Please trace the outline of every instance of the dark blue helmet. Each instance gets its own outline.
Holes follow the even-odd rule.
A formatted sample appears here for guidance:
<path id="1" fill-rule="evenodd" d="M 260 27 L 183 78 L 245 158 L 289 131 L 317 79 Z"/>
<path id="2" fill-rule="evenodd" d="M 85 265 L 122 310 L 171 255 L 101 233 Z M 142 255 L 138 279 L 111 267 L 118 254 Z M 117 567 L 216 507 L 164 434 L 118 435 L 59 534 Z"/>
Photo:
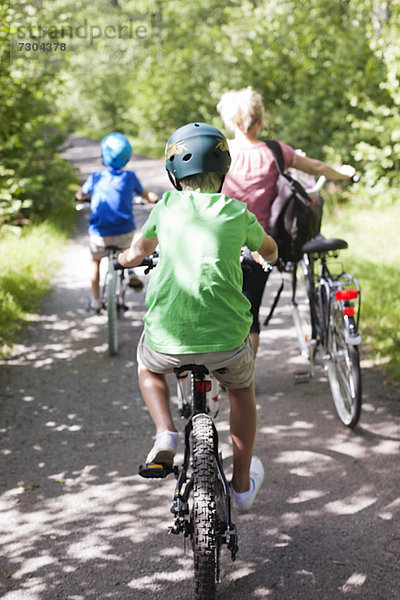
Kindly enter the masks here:
<path id="1" fill-rule="evenodd" d="M 224 176 L 229 170 L 231 159 L 226 138 L 218 129 L 206 123 L 197 122 L 199 123 L 190 123 L 176 130 L 167 142 L 165 153 L 166 157 L 166 170 L 179 180 L 185 177 L 202 173 L 218 173 Z"/>
<path id="2" fill-rule="evenodd" d="M 113 132 L 104 137 L 100 144 L 101 153 L 104 165 L 116 168 L 122 168 L 130 160 L 132 153 L 132 148 L 127 137 L 123 134 L 117 132 Z"/>

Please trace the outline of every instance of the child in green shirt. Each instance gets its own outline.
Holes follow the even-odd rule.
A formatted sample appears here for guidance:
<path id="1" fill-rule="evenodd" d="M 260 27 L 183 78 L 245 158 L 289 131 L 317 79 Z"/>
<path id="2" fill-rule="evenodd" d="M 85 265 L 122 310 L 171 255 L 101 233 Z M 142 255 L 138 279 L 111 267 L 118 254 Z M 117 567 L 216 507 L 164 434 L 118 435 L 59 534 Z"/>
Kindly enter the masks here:
<path id="1" fill-rule="evenodd" d="M 242 292 L 241 248 L 245 245 L 252 251 L 257 251 L 265 260 L 274 261 L 277 257 L 277 247 L 245 205 L 220 193 L 224 178 L 230 166 L 230 155 L 226 140 L 220 131 L 206 123 L 192 123 L 178 129 L 171 137 L 166 148 L 166 168 L 176 190 L 166 193 L 152 211 L 142 230 L 142 237 L 118 257 L 122 267 L 136 266 L 159 246 L 159 261 L 149 284 L 146 299 L 148 310 L 144 318 L 145 328 L 138 347 L 139 383 L 142 394 L 156 427 L 156 441 L 145 462 L 165 462 L 172 465 L 177 445 L 177 432 L 170 413 L 168 385 L 165 374 L 187 363 L 204 364 L 227 390 L 231 409 L 231 435 L 233 447 L 233 467 L 232 490 L 237 505 L 241 511 L 249 510 L 263 481 L 264 471 L 261 461 L 252 455 L 256 429 L 256 409 L 254 387 L 254 357 L 248 336 L 251 323 L 250 303 Z"/>

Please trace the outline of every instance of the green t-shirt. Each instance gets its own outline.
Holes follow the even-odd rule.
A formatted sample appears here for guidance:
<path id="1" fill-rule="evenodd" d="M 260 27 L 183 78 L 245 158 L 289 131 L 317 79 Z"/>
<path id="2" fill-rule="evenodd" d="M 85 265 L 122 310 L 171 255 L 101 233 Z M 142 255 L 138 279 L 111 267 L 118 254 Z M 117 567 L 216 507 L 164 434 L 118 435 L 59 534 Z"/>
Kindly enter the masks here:
<path id="1" fill-rule="evenodd" d="M 147 312 L 144 317 L 146 342 L 152 349 L 162 353 L 178 354 L 201 353 L 231 350 L 241 345 L 248 334 L 252 320 L 249 300 L 242 294 L 242 272 L 240 264 L 240 253 L 242 245 L 247 245 L 250 250 L 258 250 L 262 244 L 264 231 L 254 215 L 248 211 L 245 203 L 229 198 L 223 194 L 186 191 L 182 192 L 174 191 L 166 193 L 158 204 L 153 208 L 142 230 L 143 237 L 150 238 L 157 236 L 159 244 L 159 261 L 150 280 L 146 297 Z"/>

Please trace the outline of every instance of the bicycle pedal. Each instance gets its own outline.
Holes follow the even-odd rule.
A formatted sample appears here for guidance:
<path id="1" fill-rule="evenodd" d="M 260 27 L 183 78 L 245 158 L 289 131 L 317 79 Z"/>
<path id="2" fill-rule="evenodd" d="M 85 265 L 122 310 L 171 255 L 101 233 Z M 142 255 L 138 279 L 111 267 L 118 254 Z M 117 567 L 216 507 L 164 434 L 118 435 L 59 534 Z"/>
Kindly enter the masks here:
<path id="1" fill-rule="evenodd" d="M 296 383 L 307 383 L 311 380 L 312 376 L 311 370 L 298 370 L 300 371 L 295 371 L 293 375 L 295 384 Z"/>
<path id="2" fill-rule="evenodd" d="M 166 478 L 170 474 L 175 472 L 175 467 L 161 463 L 143 463 L 139 468 L 138 474 L 145 478 L 157 478 L 161 479 Z"/>
<path id="3" fill-rule="evenodd" d="M 144 286 L 143 282 L 142 282 L 139 280 L 133 282 L 129 281 L 128 286 L 136 292 L 139 292 L 143 290 Z"/>

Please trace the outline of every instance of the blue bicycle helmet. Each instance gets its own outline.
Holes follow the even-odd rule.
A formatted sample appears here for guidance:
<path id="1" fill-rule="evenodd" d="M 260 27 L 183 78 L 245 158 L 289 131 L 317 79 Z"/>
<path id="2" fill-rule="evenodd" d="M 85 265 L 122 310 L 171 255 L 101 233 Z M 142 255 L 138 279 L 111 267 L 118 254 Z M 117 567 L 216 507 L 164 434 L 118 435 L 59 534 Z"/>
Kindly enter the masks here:
<path id="1" fill-rule="evenodd" d="M 100 144 L 101 153 L 104 165 L 116 168 L 122 168 L 129 160 L 132 154 L 132 148 L 127 137 L 123 134 L 117 132 L 113 132 L 104 137 Z"/>
<path id="2" fill-rule="evenodd" d="M 216 128 L 206 123 L 197 122 L 199 123 L 190 123 L 176 130 L 168 140 L 165 151 L 166 159 L 166 170 L 178 180 L 188 176 L 209 172 L 218 173 L 225 176 L 229 169 L 231 162 L 228 144 L 223 134 Z"/>

